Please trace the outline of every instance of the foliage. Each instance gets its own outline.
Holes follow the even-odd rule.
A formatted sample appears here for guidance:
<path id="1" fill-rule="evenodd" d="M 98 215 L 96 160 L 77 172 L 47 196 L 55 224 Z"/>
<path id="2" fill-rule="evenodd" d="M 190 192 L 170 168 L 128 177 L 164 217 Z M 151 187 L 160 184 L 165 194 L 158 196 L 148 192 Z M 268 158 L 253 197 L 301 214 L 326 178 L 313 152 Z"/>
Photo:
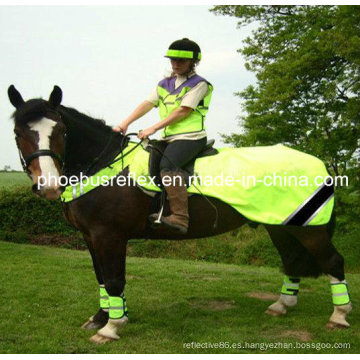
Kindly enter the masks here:
<path id="1" fill-rule="evenodd" d="M 63 216 L 60 201 L 48 201 L 35 196 L 27 185 L 22 187 L 0 188 L 0 234 L 3 239 L 16 242 L 29 242 L 31 236 L 36 236 L 46 234 L 54 234 L 71 235 L 75 233 L 74 229 L 67 224 Z"/>
<path id="2" fill-rule="evenodd" d="M 245 41 L 243 47 L 238 51 L 247 59 L 246 68 L 256 74 L 257 80 L 256 85 L 248 87 L 237 94 L 241 98 L 245 114 L 241 118 L 242 134 L 223 135 L 226 142 L 239 146 L 266 145 L 283 143 L 312 154 L 324 160 L 333 175 L 351 175 L 352 190 L 339 192 L 340 198 L 344 193 L 344 199 L 340 199 L 340 204 L 349 201 L 352 195 L 352 204 L 360 203 L 360 166 L 358 161 L 360 140 L 360 6 L 256 6 L 220 5 L 210 10 L 217 14 L 232 16 L 238 18 L 240 27 L 252 23 L 257 23 L 258 27 Z"/>
<path id="3" fill-rule="evenodd" d="M 360 190 L 359 181 L 356 180 L 359 178 L 359 170 L 356 167 L 349 169 L 346 173 L 349 179 L 349 186 L 340 188 L 338 188 L 336 194 L 338 198 L 336 210 L 337 214 L 337 227 L 338 231 L 348 232 L 353 230 L 354 226 L 355 227 L 360 229 L 359 218 L 360 220 Z"/>

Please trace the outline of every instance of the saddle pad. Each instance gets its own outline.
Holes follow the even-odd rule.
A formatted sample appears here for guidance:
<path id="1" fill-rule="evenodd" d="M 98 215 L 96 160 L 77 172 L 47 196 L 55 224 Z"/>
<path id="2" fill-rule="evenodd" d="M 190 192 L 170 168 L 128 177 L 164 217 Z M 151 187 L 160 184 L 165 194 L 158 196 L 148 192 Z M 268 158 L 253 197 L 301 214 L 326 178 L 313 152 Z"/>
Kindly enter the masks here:
<path id="1" fill-rule="evenodd" d="M 195 163 L 194 172 L 198 177 L 187 190 L 190 194 L 201 194 L 218 199 L 231 206 L 249 220 L 265 224 L 284 225 L 322 225 L 329 222 L 334 205 L 333 188 L 321 184 L 329 175 L 322 161 L 315 157 L 279 144 L 272 146 L 246 147 L 240 148 L 218 148 L 218 154 L 197 159 Z M 121 161 L 114 162 L 111 168 L 104 168 L 92 177 L 115 176 L 128 166 L 130 175 L 140 187 L 152 191 L 162 191 L 159 187 L 153 184 L 149 176 L 149 153 L 139 146 Z M 74 186 L 68 186 L 61 197 L 63 202 L 69 202 L 98 187 L 79 183 Z M 137 145 L 130 143 L 123 153 L 127 152 Z M 107 184 L 100 181 L 100 185 Z"/>

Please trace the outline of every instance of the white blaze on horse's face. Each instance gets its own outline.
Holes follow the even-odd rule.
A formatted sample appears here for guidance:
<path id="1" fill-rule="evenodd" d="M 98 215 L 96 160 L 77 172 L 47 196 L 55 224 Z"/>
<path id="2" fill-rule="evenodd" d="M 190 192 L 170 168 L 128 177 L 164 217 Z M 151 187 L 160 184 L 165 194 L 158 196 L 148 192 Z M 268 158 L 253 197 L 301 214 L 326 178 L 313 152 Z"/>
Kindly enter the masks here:
<path id="1" fill-rule="evenodd" d="M 59 185 L 59 172 L 55 165 L 54 160 L 51 156 L 41 156 L 38 158 L 41 175 L 41 183 L 45 188 L 49 188 L 58 189 Z M 28 124 L 30 129 L 31 130 L 37 132 L 39 140 L 38 143 L 38 150 L 50 150 L 50 137 L 57 123 L 56 121 L 46 118 L 42 118 L 42 119 Z"/>

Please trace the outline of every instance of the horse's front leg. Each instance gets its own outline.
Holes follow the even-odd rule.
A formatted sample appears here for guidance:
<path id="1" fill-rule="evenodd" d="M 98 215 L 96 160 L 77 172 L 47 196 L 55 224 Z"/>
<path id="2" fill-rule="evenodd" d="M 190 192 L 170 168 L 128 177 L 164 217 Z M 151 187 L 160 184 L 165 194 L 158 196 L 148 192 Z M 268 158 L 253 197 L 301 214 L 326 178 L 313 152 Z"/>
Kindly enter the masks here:
<path id="1" fill-rule="evenodd" d="M 299 290 L 300 278 L 296 277 L 292 277 L 285 274 L 284 278 L 280 296 L 278 300 L 267 308 L 266 313 L 270 315 L 275 316 L 285 315 L 287 311 L 286 308 L 295 306 L 297 303 L 297 298 Z"/>
<path id="2" fill-rule="evenodd" d="M 108 314 L 109 317 L 107 323 L 90 339 L 96 343 L 104 343 L 110 341 L 119 339 L 118 332 L 119 328 L 125 326 L 128 320 L 126 301 L 124 297 L 125 278 L 126 240 L 114 235 L 105 234 L 99 238 L 98 237 L 93 241 L 95 253 L 100 266 L 102 277 L 104 281 L 105 289 L 108 300 L 109 311 Z"/>
<path id="3" fill-rule="evenodd" d="M 99 329 L 105 326 L 108 321 L 109 317 L 109 300 L 107 292 L 105 288 L 104 283 L 99 265 L 96 256 L 93 246 L 90 240 L 91 240 L 89 236 L 84 235 L 84 239 L 87 244 L 93 263 L 93 265 L 97 281 L 98 281 L 99 285 L 100 307 L 97 313 L 89 318 L 81 327 L 86 330 L 90 330 Z"/>

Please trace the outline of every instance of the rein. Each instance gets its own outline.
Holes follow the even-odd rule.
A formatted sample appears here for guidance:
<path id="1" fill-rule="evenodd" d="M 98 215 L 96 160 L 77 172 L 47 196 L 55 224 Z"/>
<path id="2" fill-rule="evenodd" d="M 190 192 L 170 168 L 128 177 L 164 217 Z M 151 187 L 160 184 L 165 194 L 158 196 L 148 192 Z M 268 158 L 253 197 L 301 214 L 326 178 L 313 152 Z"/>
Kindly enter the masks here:
<path id="1" fill-rule="evenodd" d="M 115 134 L 113 133 L 112 132 L 108 140 L 106 145 L 102 151 L 101 151 L 99 155 L 94 158 L 92 162 L 88 167 L 85 172 L 85 174 L 88 174 L 93 167 L 98 163 L 104 154 L 105 154 L 109 147 Z M 121 141 L 121 145 L 122 147 L 122 142 L 124 141 Z"/>
<path id="2" fill-rule="evenodd" d="M 120 160 L 121 160 L 122 164 L 122 171 L 124 168 L 124 158 L 142 144 L 143 140 L 140 140 L 137 144 L 136 146 L 135 146 L 127 152 L 125 153 L 123 153 L 123 151 L 125 147 L 124 145 L 125 139 L 128 141 L 130 136 L 135 136 L 138 134 L 136 133 L 131 133 L 124 135 L 124 136 L 121 141 L 120 147 L 121 149 L 121 153 L 120 151 L 121 156 L 120 158 L 116 158 L 110 162 L 105 165 L 104 167 L 111 167 L 111 165 Z"/>

